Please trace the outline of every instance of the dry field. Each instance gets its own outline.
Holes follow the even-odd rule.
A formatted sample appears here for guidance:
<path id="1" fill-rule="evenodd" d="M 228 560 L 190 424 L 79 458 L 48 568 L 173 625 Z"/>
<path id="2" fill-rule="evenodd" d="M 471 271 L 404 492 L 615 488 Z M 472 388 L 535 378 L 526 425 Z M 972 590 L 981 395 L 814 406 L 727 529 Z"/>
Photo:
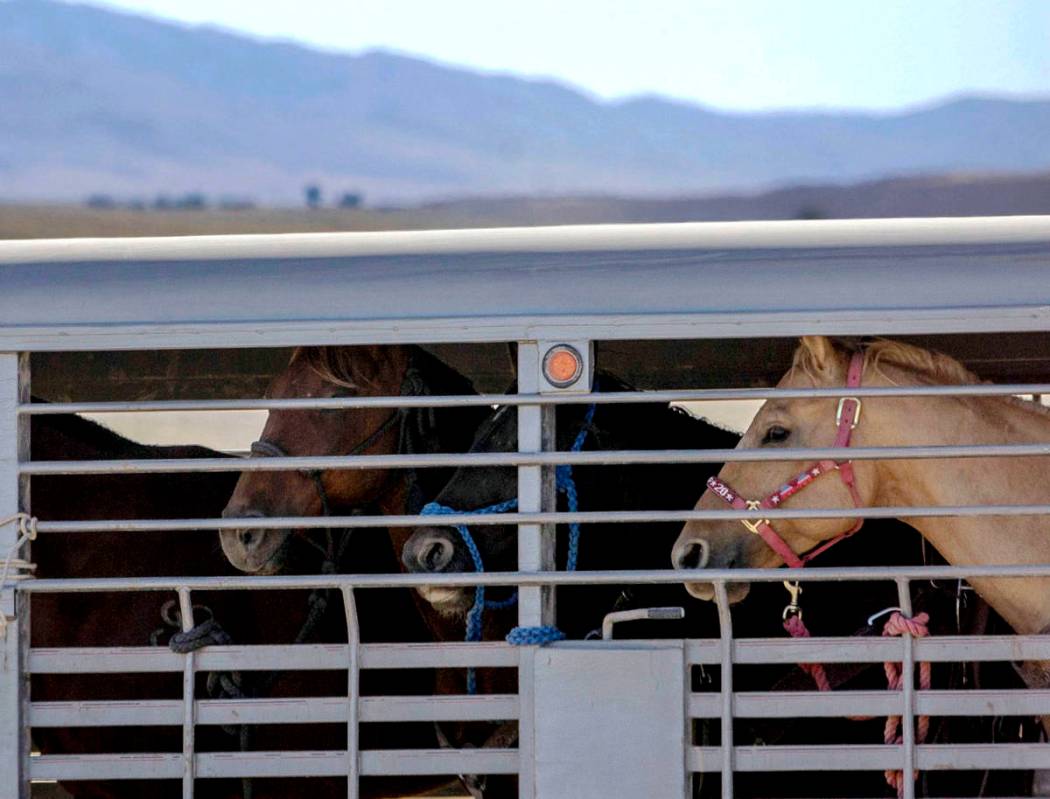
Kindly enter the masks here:
<path id="1" fill-rule="evenodd" d="M 466 215 L 436 210 L 379 210 L 296 209 L 204 210 L 200 211 L 180 210 L 161 211 L 153 210 L 96 209 L 72 205 L 0 205 L 0 239 L 16 239 L 88 237 L 161 236 L 266 233 L 358 231 L 423 228 L 462 227 L 485 224 Z"/>

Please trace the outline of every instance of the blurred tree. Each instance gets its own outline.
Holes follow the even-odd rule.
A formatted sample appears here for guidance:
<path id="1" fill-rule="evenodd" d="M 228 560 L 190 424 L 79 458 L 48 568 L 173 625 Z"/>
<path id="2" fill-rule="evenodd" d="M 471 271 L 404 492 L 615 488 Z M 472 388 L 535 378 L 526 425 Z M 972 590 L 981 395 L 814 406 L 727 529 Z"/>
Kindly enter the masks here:
<path id="1" fill-rule="evenodd" d="M 112 196 L 105 194 L 93 194 L 87 198 L 86 204 L 88 207 L 96 209 L 113 209 L 118 205 Z"/>
<path id="2" fill-rule="evenodd" d="M 360 208 L 363 203 L 363 195 L 359 192 L 346 192 L 341 197 L 339 201 L 339 208 L 352 209 Z"/>
<path id="3" fill-rule="evenodd" d="M 795 215 L 795 219 L 804 220 L 814 220 L 827 218 L 827 215 L 818 207 L 810 205 L 807 205 L 800 208 Z"/>
<path id="4" fill-rule="evenodd" d="M 306 206 L 312 209 L 316 209 L 320 207 L 322 200 L 322 192 L 320 187 L 315 184 L 310 184 L 305 187 L 304 192 Z"/>

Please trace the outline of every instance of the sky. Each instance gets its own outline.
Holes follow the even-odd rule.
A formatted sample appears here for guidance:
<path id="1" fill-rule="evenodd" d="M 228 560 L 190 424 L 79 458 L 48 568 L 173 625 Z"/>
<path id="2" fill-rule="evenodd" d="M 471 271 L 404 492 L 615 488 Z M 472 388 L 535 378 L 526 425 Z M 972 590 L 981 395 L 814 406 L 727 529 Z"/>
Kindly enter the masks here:
<path id="1" fill-rule="evenodd" d="M 354 52 L 381 48 L 481 70 L 553 78 L 605 99 L 656 94 L 726 109 L 745 110 L 836 108 L 884 110 L 919 105 L 947 96 L 973 92 L 1050 96 L 1050 0 L 295 0 L 94 0 L 94 3 L 194 23 L 208 23 L 268 38 L 290 39 L 331 50 Z"/>

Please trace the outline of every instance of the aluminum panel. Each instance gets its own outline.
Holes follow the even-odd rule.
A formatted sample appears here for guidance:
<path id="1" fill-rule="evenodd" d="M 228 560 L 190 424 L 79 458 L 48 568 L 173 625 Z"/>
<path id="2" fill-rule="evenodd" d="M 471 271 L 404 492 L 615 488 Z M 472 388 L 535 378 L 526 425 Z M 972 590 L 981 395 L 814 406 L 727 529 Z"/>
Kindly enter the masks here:
<path id="1" fill-rule="evenodd" d="M 680 642 L 664 642 L 647 646 L 619 642 L 615 645 L 590 646 L 576 643 L 537 648 L 534 655 L 535 753 L 536 796 L 542 799 L 606 799 L 610 797 L 687 796 L 684 750 L 686 741 L 684 645 Z"/>

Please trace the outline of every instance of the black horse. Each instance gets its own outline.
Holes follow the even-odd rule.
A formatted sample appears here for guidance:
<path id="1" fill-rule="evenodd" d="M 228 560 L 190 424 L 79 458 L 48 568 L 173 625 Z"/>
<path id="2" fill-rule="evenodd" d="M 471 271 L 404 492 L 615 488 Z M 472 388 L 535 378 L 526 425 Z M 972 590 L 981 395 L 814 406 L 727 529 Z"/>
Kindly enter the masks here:
<path id="1" fill-rule="evenodd" d="M 556 412 L 556 442 L 558 450 L 570 450 L 584 432 L 583 450 L 734 448 L 738 436 L 663 405 L 640 403 L 595 405 L 558 405 Z M 633 622 L 617 626 L 617 638 L 710 638 L 720 634 L 714 609 L 690 600 L 680 585 L 565 586 L 558 589 L 556 624 L 568 638 L 582 638 L 600 627 L 606 613 L 635 608 L 682 605 L 686 612 L 685 620 Z M 713 463 L 574 467 L 572 475 L 581 511 L 691 509 L 708 476 L 720 468 Z M 577 567 L 581 570 L 666 569 L 680 523 L 603 523 L 582 526 Z M 893 584 L 810 582 L 802 599 L 808 625 L 818 635 L 870 634 L 865 619 L 898 601 Z M 882 721 L 854 722 L 843 719 L 742 720 L 736 724 L 735 744 L 881 743 Z M 897 521 L 880 521 L 878 535 L 855 535 L 820 558 L 820 565 L 914 565 L 925 561 L 919 537 Z M 738 774 L 735 778 L 739 796 L 873 796 L 886 792 L 881 773 L 824 772 L 801 781 L 781 781 L 772 788 L 768 774 Z M 458 529 L 441 525 L 437 515 L 432 526 L 417 528 L 402 550 L 403 566 L 416 573 L 474 572 L 475 561 Z M 435 500 L 446 508 L 467 511 L 498 505 L 516 497 L 517 477 L 515 468 L 466 468 L 459 469 Z M 750 596 L 732 610 L 736 638 L 784 637 L 783 612 L 789 597 L 779 584 L 755 584 Z M 516 565 L 516 529 L 506 525 L 468 527 L 486 571 L 513 570 Z M 816 690 L 811 677 L 798 667 L 736 667 L 735 690 Z M 517 415 L 513 407 L 498 408 L 480 428 L 471 451 L 512 451 L 517 449 Z M 916 610 L 928 609 L 943 633 L 956 632 L 956 585 L 922 587 L 915 595 Z M 456 639 L 466 635 L 466 619 L 476 599 L 473 589 L 421 588 L 437 610 L 460 623 L 454 630 Z M 832 686 L 859 689 L 886 689 L 881 665 L 827 666 Z M 930 779 L 929 791 L 962 795 L 980 788 L 981 775 L 961 773 Z M 514 607 L 484 612 L 483 639 L 505 637 L 517 621 Z M 974 728 L 956 726 L 949 734 L 952 741 L 989 740 L 987 719 Z M 717 690 L 718 668 L 694 669 L 693 690 Z M 566 568 L 570 526 L 557 526 L 556 568 Z M 596 392 L 632 390 L 607 372 L 596 375 Z M 965 629 L 969 615 L 987 619 L 985 608 L 971 595 L 958 623 Z M 1018 685 L 1008 669 L 985 668 L 983 680 Z M 958 682 L 960 669 L 944 667 L 934 674 L 941 688 Z M 717 743 L 717 725 L 696 725 L 696 742 Z M 1005 791 L 1023 790 L 1024 775 L 1003 775 Z M 705 796 L 716 780 L 696 780 Z M 567 510 L 567 492 L 559 491 L 559 509 Z M 501 598 L 492 588 L 486 598 Z"/>

